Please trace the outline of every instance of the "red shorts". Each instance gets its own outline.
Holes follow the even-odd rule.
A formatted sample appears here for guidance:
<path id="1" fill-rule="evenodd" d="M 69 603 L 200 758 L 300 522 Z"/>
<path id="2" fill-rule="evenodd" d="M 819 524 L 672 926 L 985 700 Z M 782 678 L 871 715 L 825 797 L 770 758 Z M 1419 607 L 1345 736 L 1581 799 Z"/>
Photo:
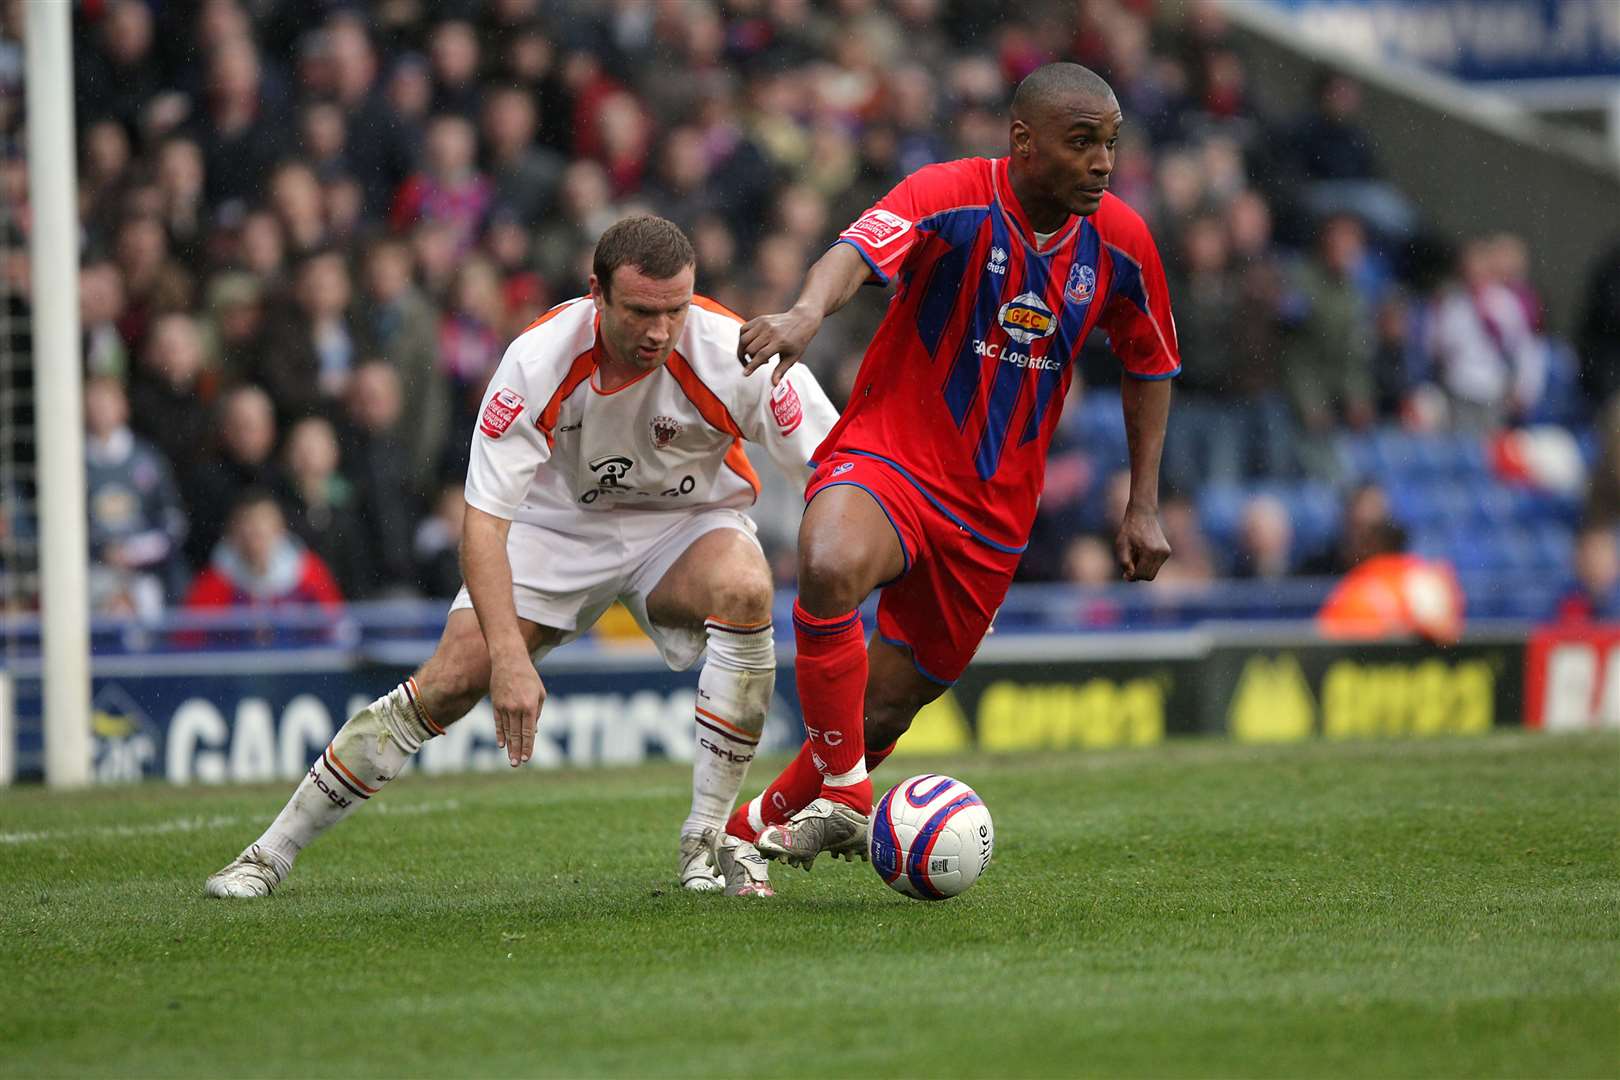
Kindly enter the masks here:
<path id="1" fill-rule="evenodd" d="M 878 608 L 878 633 L 886 642 L 909 650 L 914 664 L 923 677 L 944 686 L 955 682 L 973 657 L 1007 593 L 1022 552 L 1005 550 L 976 537 L 967 527 L 952 518 L 895 466 L 862 451 L 837 451 L 820 463 L 806 487 L 806 503 L 831 486 L 856 486 L 871 495 L 888 516 L 902 546 L 904 568 L 900 576 L 883 586 Z"/>

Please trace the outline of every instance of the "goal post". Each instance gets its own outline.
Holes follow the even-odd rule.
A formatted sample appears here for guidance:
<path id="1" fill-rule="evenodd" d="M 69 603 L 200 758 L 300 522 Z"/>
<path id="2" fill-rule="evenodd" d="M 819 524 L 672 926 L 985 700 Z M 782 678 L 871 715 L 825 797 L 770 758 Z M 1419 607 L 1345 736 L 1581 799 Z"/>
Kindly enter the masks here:
<path id="1" fill-rule="evenodd" d="M 29 241 L 32 354 L 35 399 L 36 483 L 40 542 L 40 599 L 42 619 L 45 776 L 48 786 L 62 788 L 86 785 L 91 776 L 88 562 L 78 276 L 80 233 L 77 217 L 74 97 L 71 55 L 71 3 L 27 3 L 25 46 L 27 168 L 31 222 Z"/>

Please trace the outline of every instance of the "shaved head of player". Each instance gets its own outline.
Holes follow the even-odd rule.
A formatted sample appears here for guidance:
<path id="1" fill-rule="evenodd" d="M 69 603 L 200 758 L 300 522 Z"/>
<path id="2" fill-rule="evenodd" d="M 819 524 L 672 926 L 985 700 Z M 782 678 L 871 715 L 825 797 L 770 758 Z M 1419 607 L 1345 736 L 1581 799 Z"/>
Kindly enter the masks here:
<path id="1" fill-rule="evenodd" d="M 601 320 L 598 332 L 612 368 L 611 375 L 633 377 L 664 364 L 681 333 L 694 295 L 695 252 L 686 236 L 670 222 L 655 216 L 628 218 L 604 235 L 595 252 L 589 292 Z M 603 382 L 621 381 L 614 377 Z"/>
<path id="2" fill-rule="evenodd" d="M 1012 102 L 1010 177 L 1012 187 L 1035 229 L 1044 232 L 1058 229 L 1069 214 L 1088 216 L 1099 209 L 1114 165 L 1115 147 L 1124 116 L 1108 83 L 1090 69 L 1071 63 L 1054 63 L 1035 70 L 1019 84 Z"/>

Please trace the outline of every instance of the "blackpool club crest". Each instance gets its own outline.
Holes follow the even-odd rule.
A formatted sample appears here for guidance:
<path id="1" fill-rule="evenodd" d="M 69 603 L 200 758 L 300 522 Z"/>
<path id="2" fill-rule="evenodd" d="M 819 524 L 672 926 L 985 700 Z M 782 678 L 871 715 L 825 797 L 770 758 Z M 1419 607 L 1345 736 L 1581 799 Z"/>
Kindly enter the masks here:
<path id="1" fill-rule="evenodd" d="M 684 425 L 672 417 L 664 415 L 659 415 L 654 417 L 650 423 L 651 440 L 655 449 L 664 449 L 684 431 Z"/>

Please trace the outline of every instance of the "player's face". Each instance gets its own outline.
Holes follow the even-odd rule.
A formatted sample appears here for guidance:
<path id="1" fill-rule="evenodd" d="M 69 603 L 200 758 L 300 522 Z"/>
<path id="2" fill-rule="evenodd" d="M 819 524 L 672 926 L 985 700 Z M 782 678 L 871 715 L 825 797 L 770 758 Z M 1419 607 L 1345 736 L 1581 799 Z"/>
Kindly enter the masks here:
<path id="1" fill-rule="evenodd" d="M 663 279 L 649 277 L 633 266 L 621 266 L 614 271 L 608 296 L 604 296 L 599 280 L 593 275 L 591 279 L 592 298 L 601 317 L 599 333 L 611 356 L 615 359 L 647 371 L 664 363 L 681 333 L 693 295 L 694 267 L 688 266 L 672 277 Z"/>
<path id="2" fill-rule="evenodd" d="M 1099 208 L 1114 165 L 1115 148 L 1123 117 L 1115 99 L 1078 95 L 1054 106 L 1030 124 L 1017 123 L 1013 135 L 1015 154 L 1028 150 L 1024 163 L 1028 176 L 1047 199 L 1076 215 L 1090 215 Z"/>

